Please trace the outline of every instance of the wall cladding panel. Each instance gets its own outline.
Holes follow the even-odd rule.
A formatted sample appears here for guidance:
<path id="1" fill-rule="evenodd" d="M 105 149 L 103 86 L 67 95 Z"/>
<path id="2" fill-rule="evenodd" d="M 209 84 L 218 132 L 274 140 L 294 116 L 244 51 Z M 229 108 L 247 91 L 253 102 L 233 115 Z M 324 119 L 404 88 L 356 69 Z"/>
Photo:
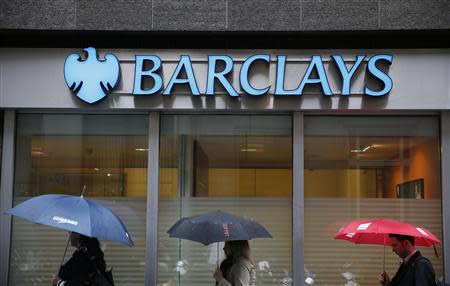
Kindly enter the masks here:
<path id="1" fill-rule="evenodd" d="M 221 0 L 211 0 L 207 1 L 189 0 L 182 1 L 176 0 L 154 0 L 153 4 L 154 9 L 153 14 L 153 29 L 161 31 L 221 31 L 226 29 L 226 20 L 225 1 Z"/>
<path id="2" fill-rule="evenodd" d="M 56 0 L 52 1 L 48 0 L 41 0 L 37 1 L 33 0 L 18 0 L 16 1 L 0 1 L 0 29 L 25 29 L 48 30 L 71 30 L 75 29 L 76 17 L 76 0 Z"/>
<path id="3" fill-rule="evenodd" d="M 385 30 L 418 29 L 450 29 L 450 1 L 444 0 L 429 0 L 425 1 L 417 0 L 380 0 L 380 28 Z"/>
<path id="4" fill-rule="evenodd" d="M 228 24 L 228 30 L 239 31 L 294 31 L 300 29 L 300 2 L 297 0 L 279 0 L 275 1 L 269 0 L 249 0 L 245 1 L 235 0 L 228 0 L 227 4 Z"/>

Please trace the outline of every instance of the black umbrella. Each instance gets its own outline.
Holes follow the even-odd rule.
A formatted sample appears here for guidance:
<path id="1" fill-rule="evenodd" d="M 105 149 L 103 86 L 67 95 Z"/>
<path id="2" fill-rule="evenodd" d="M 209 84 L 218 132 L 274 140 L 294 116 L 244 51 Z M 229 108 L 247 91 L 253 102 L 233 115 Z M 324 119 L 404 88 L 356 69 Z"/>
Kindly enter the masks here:
<path id="1" fill-rule="evenodd" d="M 247 219 L 228 213 L 219 210 L 203 214 L 190 217 L 184 217 L 174 224 L 168 231 L 170 237 L 175 238 L 186 239 L 208 245 L 215 242 L 219 242 L 241 240 L 250 240 L 254 238 L 272 238 L 269 232 L 260 224 L 252 220 Z"/>

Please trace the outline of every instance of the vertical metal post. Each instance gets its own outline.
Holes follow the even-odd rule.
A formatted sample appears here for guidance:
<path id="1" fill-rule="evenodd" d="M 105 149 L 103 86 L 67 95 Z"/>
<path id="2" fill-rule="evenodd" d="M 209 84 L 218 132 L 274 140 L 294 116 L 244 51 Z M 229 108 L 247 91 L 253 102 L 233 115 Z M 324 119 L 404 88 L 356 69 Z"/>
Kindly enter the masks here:
<path id="1" fill-rule="evenodd" d="M 15 111 L 4 111 L 4 118 L 3 141 L 1 175 L 0 206 L 0 285 L 8 285 L 9 264 L 10 258 L 11 232 L 11 216 L 2 214 L 13 206 L 13 191 L 14 169 L 14 151 L 15 129 Z"/>
<path id="2" fill-rule="evenodd" d="M 305 278 L 304 277 L 304 253 L 303 249 L 304 243 L 304 169 L 304 137 L 303 114 L 299 112 L 294 112 L 293 117 L 293 195 L 292 200 L 293 214 L 293 238 L 292 242 L 293 276 L 293 285 L 296 286 L 304 285 Z"/>
<path id="3" fill-rule="evenodd" d="M 441 177 L 442 199 L 442 209 L 443 231 L 443 243 L 444 273 L 445 281 L 448 283 L 450 280 L 450 174 L 450 111 L 444 111 L 441 115 Z"/>
<path id="4" fill-rule="evenodd" d="M 146 235 L 146 252 L 145 259 L 146 263 L 145 268 L 145 285 L 150 286 L 156 286 L 157 276 L 157 264 L 158 230 L 158 210 L 159 188 L 159 151 L 160 129 L 160 114 L 157 112 L 151 112 L 149 115 L 149 142 L 148 146 L 149 150 L 148 155 L 148 172 L 147 176 L 148 180 L 147 187 L 147 212 Z"/>

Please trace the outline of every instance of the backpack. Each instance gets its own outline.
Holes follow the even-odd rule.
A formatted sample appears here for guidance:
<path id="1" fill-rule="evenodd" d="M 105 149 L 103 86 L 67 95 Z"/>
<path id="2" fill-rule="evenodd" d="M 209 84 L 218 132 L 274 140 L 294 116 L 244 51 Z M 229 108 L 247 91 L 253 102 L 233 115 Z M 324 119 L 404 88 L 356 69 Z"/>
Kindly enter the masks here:
<path id="1" fill-rule="evenodd" d="M 96 267 L 95 266 L 96 272 L 92 278 L 91 279 L 91 285 L 94 286 L 114 286 L 114 283 L 112 273 L 112 269 L 103 273 Z"/>
<path id="2" fill-rule="evenodd" d="M 442 281 L 436 279 L 436 286 L 450 286 L 450 284 L 448 283 L 446 283 Z"/>
<path id="3" fill-rule="evenodd" d="M 93 256 L 89 258 L 89 260 L 95 270 L 95 271 L 91 277 L 91 281 L 90 285 L 93 286 L 114 286 L 113 276 L 112 273 L 112 268 L 108 271 L 105 270 L 104 272 L 101 271 L 94 261 L 95 257 L 96 256 Z"/>
<path id="4" fill-rule="evenodd" d="M 87 247 L 84 252 L 88 261 L 90 261 L 92 265 L 95 270 L 90 276 L 90 286 L 114 286 L 114 282 L 112 272 L 112 268 L 108 271 L 105 270 L 104 272 L 101 271 L 95 262 L 95 256 L 91 256 L 87 250 Z"/>

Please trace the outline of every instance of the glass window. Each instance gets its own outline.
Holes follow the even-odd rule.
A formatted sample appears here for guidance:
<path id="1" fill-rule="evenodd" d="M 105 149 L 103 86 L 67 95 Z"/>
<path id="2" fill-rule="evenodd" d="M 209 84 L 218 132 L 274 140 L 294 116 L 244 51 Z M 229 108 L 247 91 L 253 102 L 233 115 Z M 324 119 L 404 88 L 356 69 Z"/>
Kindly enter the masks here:
<path id="1" fill-rule="evenodd" d="M 262 116 L 198 115 L 172 116 L 162 116 L 161 127 L 160 162 L 160 187 L 158 237 L 158 285 L 214 285 L 214 280 L 212 276 L 217 256 L 217 244 L 205 246 L 199 243 L 169 238 L 166 231 L 180 218 L 220 209 L 255 220 L 265 226 L 273 236 L 273 239 L 257 239 L 250 241 L 251 255 L 257 274 L 257 285 L 278 285 L 291 283 L 292 267 L 292 125 L 290 116 Z M 219 256 L 223 260 L 223 253 L 220 249 Z"/>
<path id="2" fill-rule="evenodd" d="M 98 201 L 114 210 L 123 221 L 130 233 L 135 244 L 132 248 L 109 241 L 101 241 L 108 269 L 112 267 L 116 285 L 144 285 L 146 216 L 148 131 L 148 117 L 143 115 L 95 115 L 19 114 L 17 120 L 16 153 L 14 187 L 14 205 L 34 196 L 45 194 L 61 194 L 80 195 L 83 185 L 87 185 L 85 196 Z M 50 285 L 51 275 L 57 273 L 62 258 L 68 235 L 65 231 L 31 223 L 14 217 L 12 227 L 9 285 Z M 70 258 L 73 249 L 68 249 L 66 260 Z"/>
<path id="3" fill-rule="evenodd" d="M 305 184 L 305 277 L 315 285 L 378 285 L 378 274 L 383 270 L 383 245 L 355 245 L 345 241 L 332 239 L 340 228 L 355 219 L 393 218 L 425 227 L 442 240 L 439 123 L 437 118 L 422 117 L 305 117 L 305 168 L 304 172 Z M 437 278 L 443 275 L 443 266 L 442 255 L 436 258 L 433 248 L 419 247 L 420 251 L 433 262 Z M 399 265 L 399 258 L 387 246 L 386 253 L 386 270 L 392 278 Z M 438 245 L 437 250 L 441 254 L 443 245 Z"/>
<path id="4" fill-rule="evenodd" d="M 3 136 L 4 118 L 4 112 L 2 111 L 0 111 L 0 162 L 1 162 L 3 151 Z M 1 163 L 0 165 L 0 175 L 1 173 Z M 1 175 L 0 177 L 0 184 L 1 182 Z"/>

